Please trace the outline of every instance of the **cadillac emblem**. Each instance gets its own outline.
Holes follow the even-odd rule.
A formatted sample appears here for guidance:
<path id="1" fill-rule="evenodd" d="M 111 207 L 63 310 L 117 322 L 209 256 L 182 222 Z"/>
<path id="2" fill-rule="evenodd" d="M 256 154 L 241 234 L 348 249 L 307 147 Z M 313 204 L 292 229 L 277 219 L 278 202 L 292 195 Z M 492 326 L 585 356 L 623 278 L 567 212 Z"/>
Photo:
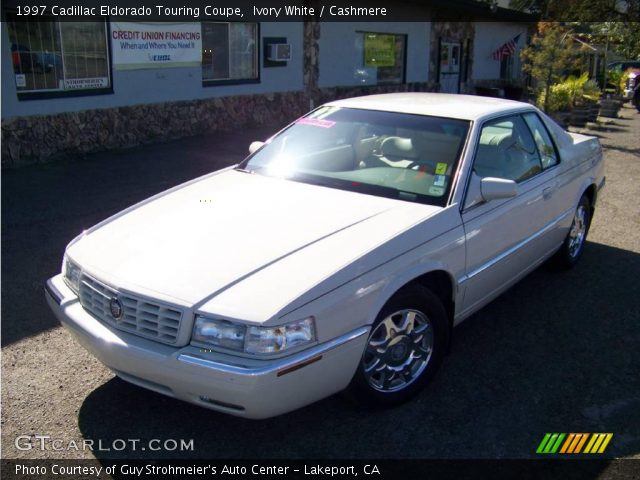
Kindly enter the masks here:
<path id="1" fill-rule="evenodd" d="M 119 320 L 122 316 L 123 312 L 123 308 L 122 304 L 117 297 L 112 297 L 109 303 L 110 312 L 113 318 L 117 320 Z"/>

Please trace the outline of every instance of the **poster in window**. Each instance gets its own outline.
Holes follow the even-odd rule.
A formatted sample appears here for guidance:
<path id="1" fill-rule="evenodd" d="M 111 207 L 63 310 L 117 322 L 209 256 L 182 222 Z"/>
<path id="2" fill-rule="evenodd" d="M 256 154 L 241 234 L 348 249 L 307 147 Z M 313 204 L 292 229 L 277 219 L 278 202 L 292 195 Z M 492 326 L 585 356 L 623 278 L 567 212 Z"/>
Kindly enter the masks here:
<path id="1" fill-rule="evenodd" d="M 395 66 L 396 52 L 396 44 L 395 35 L 383 34 L 365 34 L 364 39 L 364 67 L 391 67 Z"/>
<path id="2" fill-rule="evenodd" d="M 37 20 L 18 19 L 16 15 L 8 14 L 8 32 L 11 43 L 11 56 L 18 94 L 34 92 L 54 92 L 68 90 L 104 89 L 110 87 L 109 55 L 106 21 L 82 22 L 78 21 L 66 22 L 56 20 L 52 17 L 44 17 Z"/>
<path id="3" fill-rule="evenodd" d="M 202 35 L 200 23 L 132 22 L 111 22 L 111 38 L 114 68 L 118 70 L 133 69 L 197 66 L 201 65 L 202 45 Z"/>

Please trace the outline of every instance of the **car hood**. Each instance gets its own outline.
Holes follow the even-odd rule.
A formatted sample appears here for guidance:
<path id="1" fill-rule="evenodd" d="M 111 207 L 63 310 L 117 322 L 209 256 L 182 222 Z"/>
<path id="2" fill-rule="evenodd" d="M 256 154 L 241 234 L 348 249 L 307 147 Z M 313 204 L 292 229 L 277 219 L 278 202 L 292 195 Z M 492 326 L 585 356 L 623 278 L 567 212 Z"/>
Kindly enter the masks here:
<path id="1" fill-rule="evenodd" d="M 385 222 L 378 232 L 369 232 L 365 242 L 342 245 L 338 261 L 345 263 L 345 258 L 357 258 L 367 249 L 393 234 L 393 229 L 402 229 L 415 222 L 417 218 L 438 208 L 235 171 L 228 170 L 210 175 L 176 188 L 133 207 L 103 222 L 68 247 L 67 254 L 84 269 L 106 283 L 145 295 L 196 307 L 237 284 L 295 254 L 299 257 L 310 247 L 395 209 L 412 208 L 416 214 L 400 216 L 391 231 Z M 308 258 L 309 271 L 286 271 L 301 282 L 317 282 L 312 270 L 314 258 Z M 322 271 L 328 271 L 325 258 Z M 290 296 L 283 292 L 283 301 Z"/>

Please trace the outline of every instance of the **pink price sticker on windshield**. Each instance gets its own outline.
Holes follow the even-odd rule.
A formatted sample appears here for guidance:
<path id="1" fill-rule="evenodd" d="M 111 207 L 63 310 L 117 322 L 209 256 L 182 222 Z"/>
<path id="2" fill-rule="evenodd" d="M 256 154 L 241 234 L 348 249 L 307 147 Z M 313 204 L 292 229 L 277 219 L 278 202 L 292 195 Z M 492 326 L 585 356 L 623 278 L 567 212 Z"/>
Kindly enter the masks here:
<path id="1" fill-rule="evenodd" d="M 333 127 L 336 123 L 335 121 L 331 121 L 319 119 L 309 118 L 302 118 L 295 122 L 297 124 L 310 125 L 325 128 L 329 128 Z"/>

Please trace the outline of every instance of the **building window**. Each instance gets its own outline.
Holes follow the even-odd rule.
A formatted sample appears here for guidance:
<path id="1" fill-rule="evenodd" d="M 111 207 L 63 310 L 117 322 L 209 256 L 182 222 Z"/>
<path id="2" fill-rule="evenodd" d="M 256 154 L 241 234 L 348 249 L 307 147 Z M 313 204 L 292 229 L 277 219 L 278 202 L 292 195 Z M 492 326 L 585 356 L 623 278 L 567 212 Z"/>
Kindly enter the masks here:
<path id="1" fill-rule="evenodd" d="M 367 77 L 368 83 L 385 84 L 400 84 L 405 82 L 405 63 L 406 35 L 389 34 L 385 33 L 362 32 L 363 58 L 363 62 L 361 66 L 363 75 Z"/>
<path id="2" fill-rule="evenodd" d="M 512 55 L 506 55 L 501 57 L 500 62 L 500 80 L 509 80 L 513 79 L 514 65 L 514 59 Z"/>
<path id="3" fill-rule="evenodd" d="M 258 82 L 258 51 L 257 47 L 258 23 L 236 23 L 202 22 L 202 78 L 204 84 Z"/>
<path id="4" fill-rule="evenodd" d="M 39 22 L 21 20 L 17 21 L 15 16 L 8 14 L 7 19 L 12 62 L 19 97 L 27 98 L 32 94 L 48 94 L 52 95 L 74 93 L 79 94 L 111 92 L 109 51 L 107 43 L 107 27 L 105 21 L 85 22 L 63 22 L 42 16 Z"/>

